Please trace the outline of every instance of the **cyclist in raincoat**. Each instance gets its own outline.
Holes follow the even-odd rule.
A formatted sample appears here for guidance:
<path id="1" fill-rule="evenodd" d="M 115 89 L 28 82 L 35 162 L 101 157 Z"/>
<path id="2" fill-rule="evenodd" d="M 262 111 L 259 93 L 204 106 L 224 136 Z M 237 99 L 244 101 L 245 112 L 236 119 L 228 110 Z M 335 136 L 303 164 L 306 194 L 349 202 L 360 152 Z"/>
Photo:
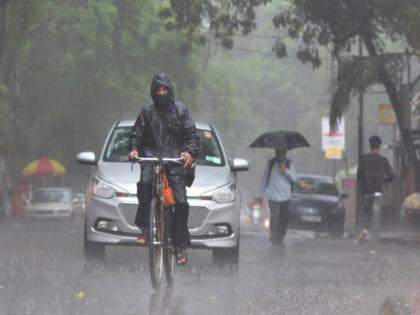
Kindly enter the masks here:
<path id="1" fill-rule="evenodd" d="M 167 165 L 166 173 L 176 201 L 175 205 L 173 239 L 177 264 L 185 264 L 187 260 L 187 249 L 191 243 L 187 224 L 188 220 L 189 207 L 186 194 L 186 186 L 190 186 L 194 179 L 194 173 L 191 167 L 198 153 L 199 147 L 199 137 L 196 131 L 196 127 L 189 110 L 185 105 L 175 100 L 173 88 L 168 76 L 164 72 L 154 76 L 151 85 L 151 97 L 154 103 L 143 107 L 130 133 L 130 148 L 129 158 L 132 159 L 139 156 L 146 157 L 157 157 L 182 158 L 185 165 Z M 137 195 L 139 202 L 135 223 L 143 231 L 137 241 L 141 245 L 145 245 L 147 241 L 148 225 L 153 184 L 153 164 L 142 163 L 141 168 L 141 178 L 137 185 Z"/>

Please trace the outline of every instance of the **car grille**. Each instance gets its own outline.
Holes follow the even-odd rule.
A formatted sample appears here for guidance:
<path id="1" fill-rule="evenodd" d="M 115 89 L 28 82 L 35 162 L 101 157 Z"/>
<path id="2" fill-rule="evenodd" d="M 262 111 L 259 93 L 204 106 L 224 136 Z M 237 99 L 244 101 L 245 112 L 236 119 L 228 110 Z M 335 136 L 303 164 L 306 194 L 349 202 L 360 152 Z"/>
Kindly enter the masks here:
<path id="1" fill-rule="evenodd" d="M 135 220 L 137 209 L 137 204 L 121 204 L 120 203 L 119 208 L 122 214 L 129 225 L 134 226 L 135 226 Z"/>
<path id="2" fill-rule="evenodd" d="M 189 214 L 188 225 L 189 229 L 193 229 L 197 228 L 202 225 L 202 224 L 207 217 L 209 213 L 208 209 L 204 207 L 190 207 Z"/>
<path id="3" fill-rule="evenodd" d="M 200 227 L 203 222 L 209 214 L 209 210 L 204 207 L 190 207 L 189 214 L 188 225 L 189 229 L 194 229 Z M 122 214 L 129 225 L 135 226 L 135 220 L 137 209 L 137 204 L 119 204 L 119 208 Z"/>

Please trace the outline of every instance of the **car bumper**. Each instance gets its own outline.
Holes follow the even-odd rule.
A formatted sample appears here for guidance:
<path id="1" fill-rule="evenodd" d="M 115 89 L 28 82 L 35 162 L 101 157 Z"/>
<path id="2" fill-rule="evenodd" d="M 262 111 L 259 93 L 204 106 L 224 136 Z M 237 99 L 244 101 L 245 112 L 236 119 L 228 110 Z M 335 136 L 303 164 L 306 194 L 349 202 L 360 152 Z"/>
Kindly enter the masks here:
<path id="1" fill-rule="evenodd" d="M 134 223 L 137 206 L 137 197 L 133 196 L 129 197 L 105 199 L 92 196 L 87 201 L 87 205 L 85 214 L 86 222 L 86 236 L 89 241 L 94 242 L 103 243 L 109 245 L 134 245 L 139 232 L 138 228 Z M 188 223 L 191 239 L 192 247 L 197 248 L 226 248 L 236 246 L 239 232 L 239 222 L 240 215 L 238 203 L 236 202 L 221 204 L 211 200 L 203 200 L 190 197 L 188 201 L 190 206 Z M 114 230 L 109 230 L 99 229 L 97 224 L 98 220 L 111 222 Z M 224 226 L 223 230 L 228 230 L 228 233 L 224 234 L 218 233 L 218 226 Z"/>
<path id="2" fill-rule="evenodd" d="M 73 212 L 71 211 L 62 211 L 64 210 L 58 211 L 46 210 L 44 211 L 25 211 L 24 216 L 26 218 L 68 218 L 72 217 Z"/>
<path id="3" fill-rule="evenodd" d="M 327 216 L 325 215 L 315 215 L 301 214 L 289 214 L 289 222 L 288 226 L 293 229 L 314 231 L 319 232 L 324 232 L 328 231 L 331 226 L 343 222 L 343 214 L 331 214 Z"/>

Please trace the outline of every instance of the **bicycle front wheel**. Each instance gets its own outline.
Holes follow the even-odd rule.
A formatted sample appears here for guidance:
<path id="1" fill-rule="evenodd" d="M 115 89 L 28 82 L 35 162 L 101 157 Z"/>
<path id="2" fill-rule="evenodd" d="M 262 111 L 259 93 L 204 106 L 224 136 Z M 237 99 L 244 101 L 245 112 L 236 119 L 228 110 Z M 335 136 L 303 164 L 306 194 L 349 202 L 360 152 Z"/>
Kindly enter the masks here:
<path id="1" fill-rule="evenodd" d="M 149 260 L 150 274 L 152 286 L 156 289 L 159 288 L 163 274 L 163 263 L 164 241 L 163 239 L 164 235 L 162 225 L 162 214 L 160 202 L 157 197 L 153 197 L 150 209 L 149 228 Z"/>
<path id="2" fill-rule="evenodd" d="M 172 222 L 173 208 L 164 208 L 165 216 L 165 238 L 164 236 L 165 242 L 165 248 L 164 255 L 165 271 L 166 279 L 169 286 L 173 284 L 174 257 L 173 249 L 172 236 Z"/>

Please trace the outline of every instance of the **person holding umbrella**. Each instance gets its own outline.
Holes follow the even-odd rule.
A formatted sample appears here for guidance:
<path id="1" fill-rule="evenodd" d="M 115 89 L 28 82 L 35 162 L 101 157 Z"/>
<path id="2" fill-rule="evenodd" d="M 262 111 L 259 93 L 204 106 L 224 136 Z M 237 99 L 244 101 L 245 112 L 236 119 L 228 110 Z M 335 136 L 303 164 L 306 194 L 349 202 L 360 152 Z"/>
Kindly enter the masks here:
<path id="1" fill-rule="evenodd" d="M 263 134 L 254 141 L 250 146 L 254 148 L 275 148 L 275 156 L 268 160 L 261 180 L 259 190 L 256 197 L 256 202 L 262 203 L 265 196 L 268 199 L 270 212 L 270 240 L 273 245 L 283 245 L 283 241 L 287 231 L 289 206 L 293 184 L 298 184 L 298 178 L 296 174 L 295 168 L 290 159 L 286 157 L 287 150 L 293 149 L 299 147 L 307 147 L 310 145 L 301 134 L 296 132 L 282 131 L 277 131 Z"/>
<path id="2" fill-rule="evenodd" d="M 287 230 L 289 205 L 290 201 L 292 187 L 298 180 L 295 169 L 291 161 L 286 158 L 286 150 L 280 149 L 275 149 L 275 155 L 272 159 L 268 160 L 260 183 L 260 187 L 256 199 L 261 204 L 265 195 L 268 200 L 270 212 L 270 240 L 273 245 L 282 245 Z"/>

